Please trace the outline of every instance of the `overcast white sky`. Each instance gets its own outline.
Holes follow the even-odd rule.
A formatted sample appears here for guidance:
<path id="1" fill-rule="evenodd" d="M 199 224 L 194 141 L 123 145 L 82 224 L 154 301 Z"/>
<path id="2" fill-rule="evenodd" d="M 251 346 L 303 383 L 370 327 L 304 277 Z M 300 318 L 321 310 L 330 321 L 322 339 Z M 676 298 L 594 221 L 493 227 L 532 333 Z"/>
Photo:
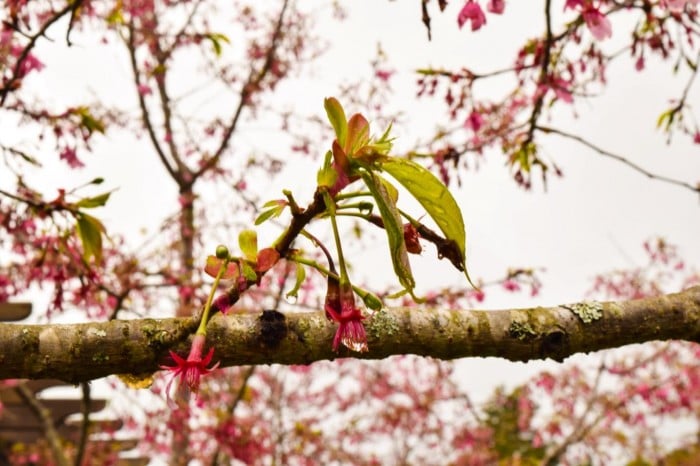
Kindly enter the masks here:
<path id="1" fill-rule="evenodd" d="M 544 151 L 564 170 L 564 179 L 551 179 L 546 193 L 538 183 L 531 193 L 516 188 L 498 151 L 487 151 L 481 170 L 463 174 L 463 188 L 453 191 L 464 212 L 467 227 L 468 263 L 472 276 L 492 279 L 501 276 L 508 267 L 545 267 L 542 295 L 534 300 L 522 295 L 492 294 L 486 305 L 492 308 L 554 304 L 581 299 L 595 273 L 643 264 L 641 244 L 647 238 L 658 234 L 677 244 L 689 265 L 700 266 L 700 198 L 686 190 L 648 179 L 577 144 L 552 137 L 545 140 Z M 452 2 L 445 13 L 433 12 L 433 42 L 428 42 L 420 18 L 420 2 L 352 1 L 347 22 L 323 21 L 319 26 L 332 43 L 326 54 L 312 66 L 312 76 L 281 85 L 282 100 L 304 112 L 323 115 L 322 98 L 338 93 L 338 84 L 368 74 L 368 62 L 380 42 L 397 74 L 392 79 L 397 98 L 387 105 L 406 111 L 407 124 L 394 126 L 398 149 L 407 148 L 421 135 L 429 135 L 435 121 L 446 119 L 434 102 L 415 101 L 415 68 L 428 66 L 457 68 L 466 64 L 480 72 L 511 65 L 516 46 L 542 30 L 541 2 L 508 2 L 504 17 L 489 15 L 486 27 L 475 33 L 455 27 L 460 2 Z M 588 138 L 595 144 L 625 156 L 653 172 L 695 183 L 700 179 L 700 149 L 679 137 L 669 146 L 655 126 L 658 115 L 668 107 L 668 99 L 680 94 L 685 76 L 671 77 L 670 65 L 649 60 L 646 72 L 639 74 L 625 58 L 608 70 L 609 85 L 600 97 L 558 111 L 554 123 Z M 59 163 L 47 162 L 52 172 L 42 181 L 48 194 L 67 184 L 65 176 L 76 176 L 76 185 L 95 176 L 105 176 L 109 187 L 119 187 L 107 207 L 98 213 L 112 230 L 137 240 L 142 228 L 153 230 L 164 215 L 174 211 L 174 190 L 146 141 L 120 135 L 99 141 L 84 173 L 67 172 Z M 133 91 L 125 86 L 132 75 L 124 54 L 82 40 L 67 54 L 54 45 L 42 43 L 41 47 L 53 53 L 41 56 L 49 66 L 42 77 L 53 86 L 36 89 L 46 97 L 64 102 L 87 89 L 112 102 L 134 102 Z M 500 361 L 472 359 L 463 363 L 466 384 L 477 398 L 483 398 L 497 382 L 516 383 L 541 364 L 527 366 Z M 448 283 L 461 284 L 464 279 L 447 264 L 436 261 L 430 246 L 422 259 L 414 261 L 414 271 L 421 290 Z M 266 198 L 277 197 L 282 188 L 307 190 L 310 162 L 301 162 L 282 186 L 261 186 Z M 366 263 L 356 259 L 356 270 L 391 270 L 387 263 L 375 265 L 374 258 L 385 255 L 385 242 L 381 240 L 364 248 Z M 263 134 L 266 122 L 256 122 L 249 133 L 240 136 L 251 144 L 276 142 Z M 610 45 L 612 51 L 624 32 L 616 22 Z M 3 131 L 3 144 L 22 137 Z M 504 89 L 497 85 L 483 91 L 496 93 Z M 67 91 L 56 96 L 54 88 L 60 85 Z M 700 102 L 697 88 L 691 101 Z M 0 184 L 7 180 L 0 172 Z"/>

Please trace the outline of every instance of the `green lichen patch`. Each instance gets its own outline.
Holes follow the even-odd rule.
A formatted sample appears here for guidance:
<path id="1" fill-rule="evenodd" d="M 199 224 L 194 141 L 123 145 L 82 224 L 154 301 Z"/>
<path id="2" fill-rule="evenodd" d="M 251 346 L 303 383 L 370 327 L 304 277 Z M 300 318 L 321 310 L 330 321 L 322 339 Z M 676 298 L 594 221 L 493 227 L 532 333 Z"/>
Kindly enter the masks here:
<path id="1" fill-rule="evenodd" d="M 509 327 L 509 334 L 520 341 L 524 341 L 533 337 L 537 336 L 537 334 L 532 327 L 528 322 L 521 322 L 513 319 Z"/>
<path id="2" fill-rule="evenodd" d="M 376 338 L 395 335 L 400 329 L 400 327 L 394 316 L 383 310 L 381 310 L 374 313 L 366 325 L 368 334 L 373 337 Z"/>
<path id="3" fill-rule="evenodd" d="M 585 302 L 568 305 L 563 307 L 570 310 L 580 318 L 585 323 L 590 323 L 603 317 L 603 307 L 601 303 L 593 301 L 594 302 Z"/>

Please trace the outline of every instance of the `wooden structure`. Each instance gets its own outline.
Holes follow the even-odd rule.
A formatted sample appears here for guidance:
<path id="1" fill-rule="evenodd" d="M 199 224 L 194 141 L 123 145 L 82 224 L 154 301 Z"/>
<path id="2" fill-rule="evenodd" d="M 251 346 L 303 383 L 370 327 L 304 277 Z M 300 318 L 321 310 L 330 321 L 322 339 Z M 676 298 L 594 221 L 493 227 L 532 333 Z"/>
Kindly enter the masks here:
<path id="1" fill-rule="evenodd" d="M 47 422 L 62 439 L 75 445 L 79 443 L 82 430 L 82 418 L 77 420 L 68 420 L 69 415 L 81 413 L 84 409 L 82 399 L 58 399 L 40 398 L 36 395 L 48 388 L 69 385 L 59 380 L 19 380 L 0 383 L 0 466 L 10 463 L 7 459 L 9 450 L 20 445 L 32 445 L 47 437 Z M 113 434 L 121 428 L 123 423 L 119 420 L 101 420 L 89 422 L 87 442 L 103 451 L 121 452 L 135 448 L 138 442 L 132 439 L 113 439 L 105 440 L 107 434 Z M 20 321 L 28 317 L 32 307 L 30 303 L 0 303 L 0 322 Z M 148 464 L 148 458 L 119 458 L 118 466 L 139 466 Z M 94 413 L 102 410 L 108 402 L 103 399 L 91 399 L 89 403 L 89 412 Z M 95 464 L 88 459 L 84 459 L 83 464 Z"/>

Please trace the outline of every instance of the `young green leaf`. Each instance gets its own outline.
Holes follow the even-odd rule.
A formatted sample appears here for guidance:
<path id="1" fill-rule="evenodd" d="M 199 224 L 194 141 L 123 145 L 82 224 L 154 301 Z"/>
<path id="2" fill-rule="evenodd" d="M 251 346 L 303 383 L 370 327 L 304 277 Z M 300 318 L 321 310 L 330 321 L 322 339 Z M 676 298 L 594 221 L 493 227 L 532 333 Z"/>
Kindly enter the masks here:
<path id="1" fill-rule="evenodd" d="M 250 264 L 244 261 L 241 261 L 240 264 L 243 276 L 247 281 L 256 281 L 257 279 L 257 274 L 256 272 Z"/>
<path id="2" fill-rule="evenodd" d="M 391 257 L 395 273 L 401 284 L 408 291 L 412 294 L 415 283 L 412 273 L 404 240 L 403 232 L 402 221 L 394 200 L 387 187 L 390 183 L 374 172 L 362 170 L 362 177 L 370 192 L 374 198 L 381 215 L 387 235 Z"/>
<path id="3" fill-rule="evenodd" d="M 318 170 L 317 177 L 317 186 L 321 187 L 331 188 L 336 182 L 338 178 L 337 171 L 331 166 L 325 166 Z"/>
<path id="4" fill-rule="evenodd" d="M 214 51 L 215 55 L 220 56 L 222 52 L 222 47 L 221 43 L 224 42 L 230 45 L 230 40 L 226 35 L 219 33 L 208 33 L 203 36 L 211 42 L 213 51 Z"/>
<path id="5" fill-rule="evenodd" d="M 388 158 L 383 161 L 381 168 L 388 173 L 402 185 L 419 202 L 445 235 L 446 239 L 452 241 L 456 244 L 461 255 L 461 262 L 468 281 L 473 285 L 469 277 L 466 267 L 466 240 L 464 220 L 460 209 L 455 200 L 445 185 L 429 171 L 420 165 L 412 161 L 398 158 Z"/>
<path id="6" fill-rule="evenodd" d="M 272 200 L 267 202 L 263 206 L 264 210 L 261 212 L 255 220 L 255 226 L 259 225 L 271 218 L 278 217 L 284 210 L 288 205 L 287 201 L 283 200 Z"/>
<path id="7" fill-rule="evenodd" d="M 288 298 L 295 298 L 298 296 L 298 292 L 306 277 L 305 269 L 303 265 L 297 262 L 296 267 L 296 278 L 294 287 L 285 295 Z"/>
<path id="8" fill-rule="evenodd" d="M 90 134 L 96 131 L 100 133 L 104 134 L 105 130 L 104 123 L 100 120 L 94 117 L 90 112 L 89 108 L 84 106 L 74 108 L 73 113 L 79 115 L 81 119 L 80 125 L 86 129 Z"/>
<path id="9" fill-rule="evenodd" d="M 111 191 L 99 195 L 94 197 L 84 198 L 80 200 L 75 205 L 80 208 L 94 208 L 104 206 L 108 200 L 112 192 Z"/>
<path id="10" fill-rule="evenodd" d="M 81 212 L 76 215 L 76 231 L 81 241 L 83 248 L 83 258 L 87 263 L 93 256 L 98 263 L 102 261 L 102 235 L 105 229 L 102 223 L 97 219 Z"/>
<path id="11" fill-rule="evenodd" d="M 330 97 L 325 99 L 324 100 L 324 107 L 326 111 L 328 119 L 334 129 L 338 143 L 344 148 L 348 129 L 347 120 L 342 106 L 336 98 Z"/>
<path id="12" fill-rule="evenodd" d="M 255 262 L 257 258 L 258 249 L 257 238 L 257 233 L 253 230 L 243 230 L 239 235 L 238 239 L 240 248 L 245 258 L 250 261 Z"/>

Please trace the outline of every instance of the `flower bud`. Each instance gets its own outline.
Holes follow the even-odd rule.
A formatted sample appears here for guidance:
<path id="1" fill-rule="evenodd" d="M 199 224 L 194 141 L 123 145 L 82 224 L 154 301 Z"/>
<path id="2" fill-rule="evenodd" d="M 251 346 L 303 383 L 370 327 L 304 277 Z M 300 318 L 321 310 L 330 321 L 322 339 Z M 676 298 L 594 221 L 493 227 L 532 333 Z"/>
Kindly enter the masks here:
<path id="1" fill-rule="evenodd" d="M 229 251 L 227 247 L 223 245 L 218 245 L 216 249 L 216 250 L 215 254 L 218 259 L 227 259 L 229 256 Z"/>

